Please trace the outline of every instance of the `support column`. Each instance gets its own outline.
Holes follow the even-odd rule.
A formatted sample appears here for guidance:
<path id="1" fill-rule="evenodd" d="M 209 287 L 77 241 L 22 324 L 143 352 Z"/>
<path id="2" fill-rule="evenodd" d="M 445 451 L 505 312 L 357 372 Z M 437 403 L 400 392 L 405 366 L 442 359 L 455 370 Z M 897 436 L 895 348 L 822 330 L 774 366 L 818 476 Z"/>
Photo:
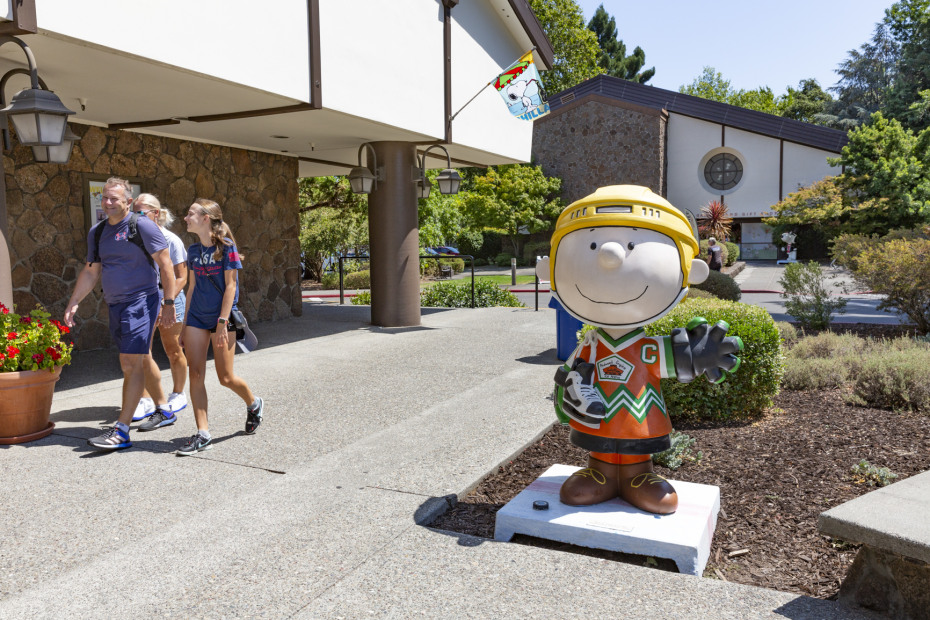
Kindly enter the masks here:
<path id="1" fill-rule="evenodd" d="M 378 189 L 369 194 L 368 205 L 371 287 L 372 302 L 371 319 L 373 324 L 387 327 L 420 326 L 420 277 L 416 186 L 412 176 L 416 158 L 416 145 L 408 142 L 373 142 L 378 165 L 383 168 L 384 180 L 378 182 Z"/>
<path id="2" fill-rule="evenodd" d="M 12 311 L 13 310 L 11 262 L 8 244 L 9 238 L 10 240 L 6 202 L 5 171 L 1 163 L 0 166 L 0 302 Z"/>

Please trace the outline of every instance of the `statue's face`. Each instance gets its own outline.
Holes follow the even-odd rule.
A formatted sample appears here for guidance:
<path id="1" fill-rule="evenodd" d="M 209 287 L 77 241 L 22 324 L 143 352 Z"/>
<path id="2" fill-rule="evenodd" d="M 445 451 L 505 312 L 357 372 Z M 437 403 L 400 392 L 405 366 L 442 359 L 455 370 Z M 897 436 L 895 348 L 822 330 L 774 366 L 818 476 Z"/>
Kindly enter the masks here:
<path id="1" fill-rule="evenodd" d="M 678 248 L 670 237 L 652 230 L 620 226 L 606 226 L 575 230 L 563 237 L 558 247 L 553 274 L 553 283 L 561 302 L 571 313 L 585 321 L 602 326 L 613 327 L 646 323 L 661 317 L 673 307 L 682 289 L 682 272 Z"/>

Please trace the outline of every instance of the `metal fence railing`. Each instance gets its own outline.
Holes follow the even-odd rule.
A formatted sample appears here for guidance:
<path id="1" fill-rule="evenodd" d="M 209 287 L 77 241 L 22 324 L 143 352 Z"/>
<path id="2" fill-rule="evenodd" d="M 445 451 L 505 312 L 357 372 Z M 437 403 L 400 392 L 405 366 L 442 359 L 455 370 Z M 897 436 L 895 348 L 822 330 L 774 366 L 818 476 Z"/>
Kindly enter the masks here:
<path id="1" fill-rule="evenodd" d="M 431 255 L 419 256 L 420 259 L 428 259 L 437 260 L 455 258 L 468 259 L 470 264 L 471 278 L 471 308 L 475 308 L 475 274 L 474 257 L 470 255 L 438 256 Z M 339 285 L 339 304 L 345 304 L 344 271 L 344 261 L 348 259 L 351 260 L 361 259 L 370 261 L 370 257 L 366 255 L 361 255 L 357 256 L 338 256 Z"/>

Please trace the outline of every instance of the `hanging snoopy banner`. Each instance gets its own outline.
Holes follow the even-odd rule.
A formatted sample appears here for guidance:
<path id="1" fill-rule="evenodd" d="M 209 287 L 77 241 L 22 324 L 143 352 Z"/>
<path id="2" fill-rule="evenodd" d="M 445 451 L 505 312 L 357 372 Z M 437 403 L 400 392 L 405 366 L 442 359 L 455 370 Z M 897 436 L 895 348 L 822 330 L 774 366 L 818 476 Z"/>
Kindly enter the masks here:
<path id="1" fill-rule="evenodd" d="M 519 119 L 532 121 L 549 113 L 550 109 L 538 72 L 534 64 L 531 50 L 496 78 L 493 85 L 501 95 L 511 113 Z"/>

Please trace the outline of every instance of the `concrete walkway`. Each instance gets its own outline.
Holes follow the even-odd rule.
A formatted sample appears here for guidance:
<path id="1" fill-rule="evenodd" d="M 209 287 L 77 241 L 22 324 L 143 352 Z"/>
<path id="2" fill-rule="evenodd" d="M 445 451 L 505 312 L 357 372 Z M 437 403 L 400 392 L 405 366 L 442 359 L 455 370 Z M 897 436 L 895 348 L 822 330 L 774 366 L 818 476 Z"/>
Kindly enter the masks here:
<path id="1" fill-rule="evenodd" d="M 384 330 L 370 325 L 368 308 L 305 303 L 302 318 L 254 326 L 262 345 L 254 354 L 236 356 L 237 370 L 266 401 L 266 420 L 255 436 L 244 436 L 245 407 L 207 371 L 214 450 L 182 459 L 171 452 L 196 430 L 189 409 L 181 413 L 178 424 L 146 434 L 133 431 L 134 448 L 104 455 L 90 450 L 85 441 L 115 419 L 121 386 L 114 352 L 80 353 L 65 371 L 53 404 L 54 435 L 27 445 L 0 447 L 4 485 L 0 521 L 0 618 L 196 617 L 201 618 L 543 618 L 602 617 L 715 618 L 871 618 L 828 601 L 509 543 L 499 543 L 430 529 L 422 525 L 548 429 L 553 420 L 549 396 L 555 360 L 555 315 L 551 309 L 424 310 L 422 327 Z"/>

